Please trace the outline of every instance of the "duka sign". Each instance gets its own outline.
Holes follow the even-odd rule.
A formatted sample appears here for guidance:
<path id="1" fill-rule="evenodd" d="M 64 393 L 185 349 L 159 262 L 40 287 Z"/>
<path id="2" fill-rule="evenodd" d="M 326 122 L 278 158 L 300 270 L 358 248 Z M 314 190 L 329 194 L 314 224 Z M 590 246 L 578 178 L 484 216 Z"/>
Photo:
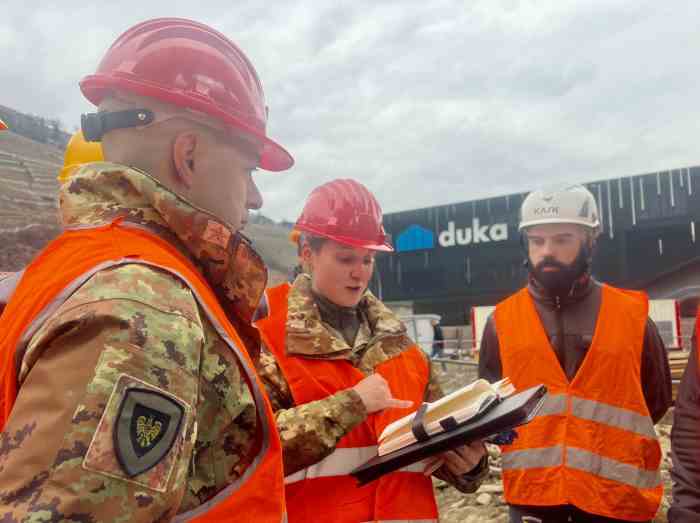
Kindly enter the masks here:
<path id="1" fill-rule="evenodd" d="M 440 232 L 438 240 L 441 247 L 451 247 L 457 245 L 463 246 L 473 244 L 487 243 L 504 241 L 508 239 L 508 227 L 506 223 L 501 223 L 490 225 L 481 225 L 478 218 L 473 218 L 472 227 L 457 228 L 454 221 L 448 222 L 447 230 Z"/>

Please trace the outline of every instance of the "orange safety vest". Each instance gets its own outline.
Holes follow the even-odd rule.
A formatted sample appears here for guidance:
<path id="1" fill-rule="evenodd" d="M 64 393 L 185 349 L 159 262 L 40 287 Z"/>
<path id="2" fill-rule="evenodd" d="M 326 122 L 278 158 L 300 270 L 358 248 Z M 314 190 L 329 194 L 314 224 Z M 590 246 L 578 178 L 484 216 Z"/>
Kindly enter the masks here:
<path id="1" fill-rule="evenodd" d="M 506 502 L 511 504 L 545 506 L 571 504 L 588 513 L 632 521 L 645 521 L 654 518 L 661 501 L 663 489 L 659 471 L 661 450 L 644 397 L 640 378 L 643 341 L 648 311 L 648 301 L 644 295 L 604 285 L 596 328 L 591 346 L 573 381 L 569 382 L 550 344 L 529 292 L 523 289 L 497 305 L 495 319 L 504 376 L 509 377 L 518 391 L 542 383 L 549 387 L 545 404 L 534 421 L 518 430 L 519 437 L 514 444 L 503 447 L 502 467 Z"/>
<path id="2" fill-rule="evenodd" d="M 321 461 L 285 478 L 288 514 L 290 523 L 323 522 L 335 523 L 382 522 L 437 522 L 438 514 L 431 479 L 422 473 L 424 466 L 420 463 L 390 474 L 361 487 L 349 473 L 376 455 L 378 437 L 388 424 L 408 414 L 408 409 L 388 409 L 371 415 L 341 439 L 333 452 Z M 264 341 L 274 355 L 289 386 L 296 406 L 327 397 L 355 385 L 366 377 L 347 360 L 313 359 L 287 355 L 285 345 L 288 295 L 291 287 L 286 283 L 269 291 L 271 315 L 257 323 Z M 429 378 L 429 368 L 425 357 L 418 347 L 414 346 L 399 355 L 378 365 L 375 370 L 387 380 L 394 397 L 413 401 L 416 408 L 422 403 Z"/>
<path id="3" fill-rule="evenodd" d="M 274 316 L 276 311 L 273 310 L 273 305 L 279 307 L 281 304 L 286 317 L 287 303 L 287 296 L 292 286 L 288 281 L 283 283 L 266 289 L 264 295 L 265 304 L 267 311 L 266 316 Z"/>
<path id="4" fill-rule="evenodd" d="M 244 346 L 209 285 L 189 260 L 167 242 L 144 229 L 118 222 L 106 226 L 65 232 L 46 247 L 28 267 L 5 310 L 0 321 L 0 431 L 4 427 L 11 413 L 18 391 L 16 357 L 24 351 L 31 338 L 44 321 L 74 292 L 95 273 L 106 268 L 127 264 L 142 264 L 166 270 L 179 278 L 192 290 L 201 308 L 236 357 L 255 399 L 262 438 L 259 452 L 244 475 L 197 509 L 178 515 L 178 521 L 216 522 L 227 521 L 280 523 L 286 519 L 285 510 L 281 447 L 271 407 Z"/>

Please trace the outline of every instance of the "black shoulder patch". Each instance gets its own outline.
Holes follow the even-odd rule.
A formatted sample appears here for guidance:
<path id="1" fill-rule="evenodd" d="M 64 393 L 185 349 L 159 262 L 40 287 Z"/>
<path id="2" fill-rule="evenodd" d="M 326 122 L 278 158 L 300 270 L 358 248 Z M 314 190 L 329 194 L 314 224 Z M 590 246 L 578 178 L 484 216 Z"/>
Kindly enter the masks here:
<path id="1" fill-rule="evenodd" d="M 130 478 L 146 471 L 157 465 L 173 446 L 184 416 L 184 409 L 179 403 L 164 394 L 151 390 L 140 388 L 130 388 L 125 393 L 120 406 L 113 434 L 116 456 L 122 468 Z"/>

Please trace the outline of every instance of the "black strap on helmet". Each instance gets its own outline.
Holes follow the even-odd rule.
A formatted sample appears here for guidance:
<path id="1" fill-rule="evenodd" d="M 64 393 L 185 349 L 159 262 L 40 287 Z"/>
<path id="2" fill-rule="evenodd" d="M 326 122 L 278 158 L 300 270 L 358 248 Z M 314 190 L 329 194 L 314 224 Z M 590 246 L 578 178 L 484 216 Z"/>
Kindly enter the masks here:
<path id="1" fill-rule="evenodd" d="M 155 115 L 151 110 L 145 109 L 134 109 L 129 110 L 110 112 L 89 113 L 81 115 L 81 127 L 85 140 L 91 142 L 97 142 L 101 141 L 105 133 L 117 129 L 143 126 L 151 123 L 155 120 Z"/>

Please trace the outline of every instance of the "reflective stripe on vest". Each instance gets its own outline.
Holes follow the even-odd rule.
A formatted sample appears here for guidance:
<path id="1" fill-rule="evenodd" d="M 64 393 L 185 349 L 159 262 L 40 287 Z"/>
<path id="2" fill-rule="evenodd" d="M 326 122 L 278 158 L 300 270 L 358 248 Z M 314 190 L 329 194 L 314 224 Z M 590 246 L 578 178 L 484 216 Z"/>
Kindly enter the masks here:
<path id="1" fill-rule="evenodd" d="M 566 447 L 566 466 L 642 489 L 647 489 L 655 487 L 661 484 L 661 477 L 659 471 L 648 471 L 574 447 Z M 510 452 L 502 455 L 502 470 L 530 469 L 559 466 L 564 464 L 564 447 L 560 445 L 544 448 L 530 449 Z"/>
<path id="2" fill-rule="evenodd" d="M 285 477 L 285 484 L 291 484 L 305 479 L 309 479 L 338 476 L 346 475 L 350 474 L 353 470 L 362 465 L 377 455 L 378 446 L 373 446 L 341 448 L 337 448 L 329 455 L 318 463 Z M 399 472 L 416 473 L 422 474 L 426 466 L 424 460 L 402 468 Z"/>
<path id="3" fill-rule="evenodd" d="M 591 400 L 574 397 L 572 397 L 572 415 L 576 417 L 615 427 L 624 430 L 652 439 L 658 438 L 651 419 L 647 416 L 642 415 L 630 410 Z"/>
<path id="4" fill-rule="evenodd" d="M 567 410 L 567 394 L 554 394 L 548 393 L 538 414 L 539 417 L 551 415 L 566 414 Z"/>
<path id="5" fill-rule="evenodd" d="M 629 410 L 592 400 L 571 396 L 572 407 L 571 412 L 573 416 L 625 430 L 650 438 L 656 438 L 657 434 L 650 418 Z M 567 409 L 569 394 L 547 394 L 543 405 L 538 413 L 538 417 L 553 415 L 567 415 Z"/>
<path id="6" fill-rule="evenodd" d="M 21 357 L 28 343 L 39 328 L 69 296 L 98 271 L 127 264 L 139 264 L 160 269 L 178 278 L 190 288 L 198 303 L 218 334 L 231 350 L 243 371 L 256 404 L 262 437 L 260 450 L 242 476 L 205 503 L 194 510 L 177 515 L 175 521 L 220 521 L 232 512 L 252 520 L 276 523 L 286 520 L 280 443 L 271 409 L 247 352 L 211 289 L 201 275 L 183 255 L 162 239 L 145 230 L 116 222 L 107 226 L 65 232 L 52 242 L 39 254 L 28 268 L 7 307 L 0 336 L 0 369 L 2 373 L 2 390 L 0 394 L 0 423 L 4 426 L 15 402 L 18 384 L 15 358 Z"/>
<path id="7" fill-rule="evenodd" d="M 408 409 L 387 409 L 370 416 L 341 439 L 332 453 L 317 463 L 286 477 L 287 506 L 290 522 L 354 523 L 364 521 L 377 521 L 436 522 L 438 515 L 431 479 L 422 474 L 425 464 L 417 463 L 362 486 L 348 473 L 377 455 L 377 437 L 388 424 L 410 413 Z M 287 354 L 286 346 L 286 327 L 290 286 L 283 284 L 268 291 L 271 315 L 256 324 L 266 345 L 274 355 L 293 396 L 295 406 L 316 401 L 353 386 L 366 376 L 346 360 L 311 359 Z M 419 348 L 413 346 L 396 356 L 376 366 L 374 370 L 386 379 L 395 397 L 412 400 L 416 408 L 423 399 L 429 378 L 428 362 Z"/>
<path id="8" fill-rule="evenodd" d="M 498 304 L 494 317 L 504 375 L 510 378 L 519 391 L 543 382 L 550 391 L 537 417 L 529 424 L 518 429 L 519 436 L 513 444 L 502 447 L 504 495 L 509 504 L 548 506 L 571 504 L 587 512 L 618 519 L 645 521 L 653 518 L 659 506 L 663 490 L 660 473 L 661 450 L 642 390 L 640 374 L 643 342 L 648 310 L 646 298 L 638 294 L 603 286 L 600 311 L 592 343 L 573 381 L 568 380 L 547 337 L 532 299 L 526 288 Z"/>

